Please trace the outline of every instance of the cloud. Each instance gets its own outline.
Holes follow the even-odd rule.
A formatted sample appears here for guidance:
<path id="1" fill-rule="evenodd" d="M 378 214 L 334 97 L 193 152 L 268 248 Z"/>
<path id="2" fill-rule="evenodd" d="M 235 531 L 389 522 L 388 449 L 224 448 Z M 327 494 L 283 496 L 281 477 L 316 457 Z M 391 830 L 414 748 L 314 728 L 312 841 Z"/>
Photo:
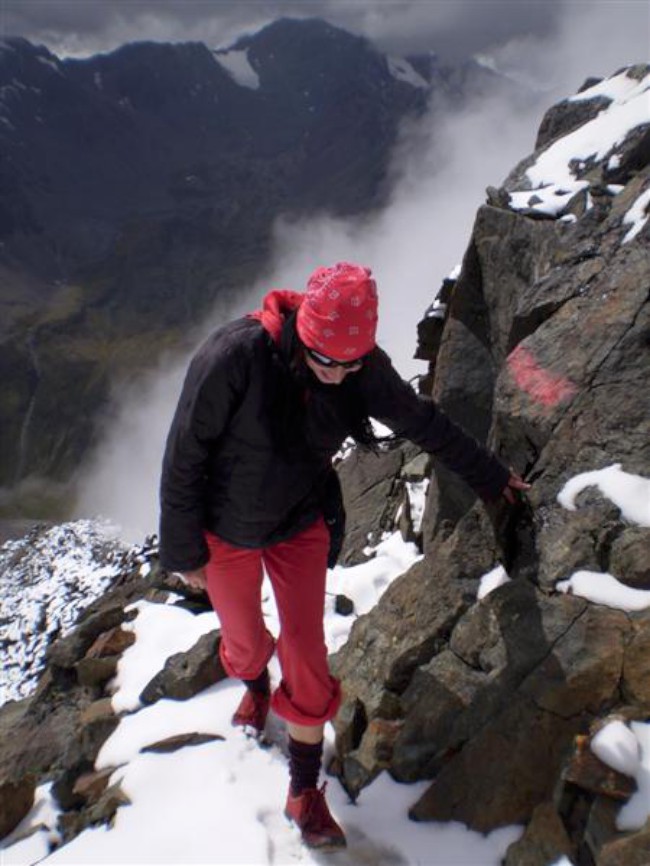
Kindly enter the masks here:
<path id="1" fill-rule="evenodd" d="M 435 51 L 446 57 L 467 56 L 520 34 L 549 34 L 564 0 L 528 0 L 524 4 L 511 0 L 456 0 L 452 2 L 421 0 L 283 0 L 212 2 L 201 0 L 25 0 L 3 0 L 3 28 L 7 34 L 24 36 L 36 42 L 43 42 L 58 54 L 89 54 L 112 49 L 127 41 L 144 40 L 184 41 L 199 40 L 213 46 L 230 44 L 241 32 L 253 32 L 266 23 L 281 16 L 319 17 L 376 41 L 381 48 L 399 53 Z"/>

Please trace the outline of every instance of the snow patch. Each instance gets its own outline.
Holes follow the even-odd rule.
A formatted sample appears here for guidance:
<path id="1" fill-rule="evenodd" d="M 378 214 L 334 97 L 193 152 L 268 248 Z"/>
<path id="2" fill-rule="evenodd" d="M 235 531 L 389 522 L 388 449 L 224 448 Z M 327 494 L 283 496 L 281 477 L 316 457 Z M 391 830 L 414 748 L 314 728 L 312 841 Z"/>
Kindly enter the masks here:
<path id="1" fill-rule="evenodd" d="M 415 69 L 410 62 L 402 58 L 394 56 L 388 56 L 387 58 L 389 73 L 396 79 L 419 89 L 429 89 L 429 84 Z"/>
<path id="2" fill-rule="evenodd" d="M 650 187 L 635 200 L 635 201 L 624 217 L 622 222 L 626 225 L 631 225 L 631 227 L 624 237 L 622 243 L 627 243 L 635 238 L 639 233 L 647 222 L 650 215 Z"/>
<path id="3" fill-rule="evenodd" d="M 7 542 L 0 548 L 0 569 L 4 610 L 12 611 L 11 617 L 0 618 L 0 645 L 3 649 L 4 676 L 0 685 L 0 703 L 27 697 L 34 689 L 43 667 L 47 648 L 55 637 L 63 636 L 73 628 L 80 612 L 93 600 L 98 598 L 120 572 L 120 559 L 128 549 L 106 535 L 112 531 L 109 524 L 83 520 L 56 526 L 43 532 Z"/>
<path id="4" fill-rule="evenodd" d="M 606 724 L 592 739 L 590 748 L 601 761 L 620 773 L 635 778 L 641 765 L 641 745 L 632 730 L 622 721 L 617 720 Z"/>
<path id="5" fill-rule="evenodd" d="M 260 88 L 260 80 L 258 74 L 251 65 L 248 56 L 248 49 L 237 49 L 226 51 L 216 51 L 212 53 L 215 59 L 238 85 L 255 90 Z"/>
<path id="6" fill-rule="evenodd" d="M 560 592 L 573 594 L 584 598 L 595 603 L 630 612 L 642 610 L 650 607 L 650 590 L 640 590 L 629 587 L 622 583 L 610 574 L 583 570 L 575 572 L 569 579 L 557 583 L 556 587 Z"/>
<path id="7" fill-rule="evenodd" d="M 56 72 L 61 75 L 62 73 L 60 69 L 56 60 L 39 55 L 36 59 L 42 64 L 52 69 Z"/>
<path id="8" fill-rule="evenodd" d="M 648 92 L 650 88 L 650 73 L 640 81 L 629 77 L 626 72 L 622 72 L 573 97 L 569 101 L 579 101 L 600 96 L 610 99 L 610 103 L 599 112 L 596 117 L 554 142 L 541 153 L 526 172 L 527 189 L 510 192 L 510 206 L 517 211 L 532 209 L 551 216 L 559 215 L 572 196 L 589 186 L 587 182 L 579 179 L 576 174 L 583 169 L 589 161 L 601 161 L 606 158 L 615 159 L 613 152 L 635 128 L 648 123 Z"/>
<path id="9" fill-rule="evenodd" d="M 477 594 L 477 599 L 480 600 L 484 598 L 499 587 L 505 584 L 511 580 L 502 565 L 498 565 L 480 578 L 479 588 Z"/>
<path id="10" fill-rule="evenodd" d="M 557 497 L 558 503 L 568 510 L 576 511 L 575 499 L 586 487 L 597 486 L 600 492 L 617 506 L 626 520 L 644 526 L 650 527 L 650 479 L 623 471 L 620 464 L 614 464 L 603 469 L 582 473 L 570 479 L 563 487 Z"/>
<path id="11" fill-rule="evenodd" d="M 642 829 L 650 815 L 650 723 L 633 721 L 631 725 L 631 729 L 639 744 L 641 757 L 635 777 L 637 784 L 637 790 L 627 803 L 623 806 L 618 814 L 616 823 L 619 830 L 624 831 L 632 831 Z"/>
<path id="12" fill-rule="evenodd" d="M 421 530 L 422 521 L 426 505 L 426 497 L 429 485 L 429 479 L 427 478 L 421 481 L 415 482 L 406 482 L 406 488 L 410 506 L 411 519 L 414 532 L 418 534 Z"/>

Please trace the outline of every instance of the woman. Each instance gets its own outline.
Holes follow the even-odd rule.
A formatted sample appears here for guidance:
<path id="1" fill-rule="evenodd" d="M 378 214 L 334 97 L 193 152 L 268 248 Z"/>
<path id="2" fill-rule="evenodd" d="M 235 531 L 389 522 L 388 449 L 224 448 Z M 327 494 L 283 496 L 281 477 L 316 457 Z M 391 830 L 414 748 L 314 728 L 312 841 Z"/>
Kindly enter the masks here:
<path id="1" fill-rule="evenodd" d="M 377 291 L 369 269 L 354 264 L 340 263 L 314 271 L 304 294 L 275 290 L 265 297 L 262 310 L 220 328 L 201 347 L 191 363 L 168 438 L 161 484 L 161 560 L 164 568 L 180 573 L 189 584 L 206 589 L 221 623 L 221 658 L 227 672 L 248 686 L 232 722 L 262 733 L 269 707 L 287 722 L 290 780 L 285 814 L 299 826 L 305 844 L 317 848 L 345 846 L 345 836 L 329 812 L 322 788 L 318 789 L 324 723 L 334 717 L 340 704 L 339 682 L 329 674 L 323 628 L 326 568 L 335 562 L 342 535 L 340 489 L 330 461 L 348 435 L 368 446 L 373 442 L 371 416 L 441 459 L 487 500 L 503 495 L 513 502 L 513 492 L 529 486 L 445 417 L 432 401 L 419 397 L 398 375 L 386 354 L 376 346 Z M 260 606 L 263 566 L 272 584 L 281 620 L 277 643 L 264 624 Z M 283 679 L 271 695 L 267 663 L 277 648 Z"/>

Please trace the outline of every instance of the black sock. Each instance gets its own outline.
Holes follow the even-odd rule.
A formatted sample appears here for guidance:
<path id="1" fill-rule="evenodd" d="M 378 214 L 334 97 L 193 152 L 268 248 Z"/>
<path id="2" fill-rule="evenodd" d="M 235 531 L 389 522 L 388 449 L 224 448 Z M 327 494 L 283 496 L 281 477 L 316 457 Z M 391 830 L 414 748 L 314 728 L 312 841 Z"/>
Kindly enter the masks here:
<path id="1" fill-rule="evenodd" d="M 323 747 L 323 740 L 315 744 L 310 744 L 297 741 L 289 737 L 288 744 L 289 756 L 290 788 L 292 796 L 298 796 L 304 789 L 317 788 L 322 759 Z"/>
<path id="2" fill-rule="evenodd" d="M 261 674 L 256 678 L 252 680 L 243 680 L 244 683 L 250 691 L 263 694 L 268 694 L 270 691 L 270 681 L 268 669 L 266 667 Z"/>

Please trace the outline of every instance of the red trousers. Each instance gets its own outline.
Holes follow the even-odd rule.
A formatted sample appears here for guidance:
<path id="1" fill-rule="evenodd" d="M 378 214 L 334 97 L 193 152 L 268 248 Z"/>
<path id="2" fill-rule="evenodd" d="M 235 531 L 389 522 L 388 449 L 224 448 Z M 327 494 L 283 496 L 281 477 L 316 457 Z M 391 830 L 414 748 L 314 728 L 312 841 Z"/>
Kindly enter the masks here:
<path id="1" fill-rule="evenodd" d="M 281 683 L 273 693 L 271 706 L 275 713 L 291 723 L 302 725 L 319 725 L 332 718 L 337 712 L 341 699 L 339 682 L 329 674 L 323 624 L 329 532 L 322 517 L 305 530 L 285 541 L 261 549 L 247 549 L 233 546 L 210 533 L 205 533 L 211 556 L 206 568 L 209 597 L 221 624 L 221 659 L 228 675 L 242 679 L 254 679 L 261 674 L 274 652 L 275 642 L 265 625 L 261 607 L 261 587 L 265 568 L 272 585 L 280 618 L 280 633 L 276 644 L 282 675 Z"/>

